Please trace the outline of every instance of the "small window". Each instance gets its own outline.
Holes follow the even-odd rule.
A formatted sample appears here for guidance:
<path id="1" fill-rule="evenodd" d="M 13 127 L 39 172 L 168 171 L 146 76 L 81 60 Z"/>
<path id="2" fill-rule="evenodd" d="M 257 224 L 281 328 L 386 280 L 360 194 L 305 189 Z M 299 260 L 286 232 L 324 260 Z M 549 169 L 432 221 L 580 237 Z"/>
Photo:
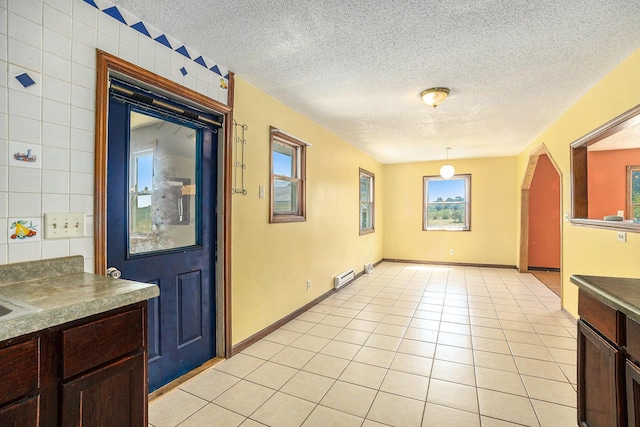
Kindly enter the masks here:
<path id="1" fill-rule="evenodd" d="M 375 217 L 374 212 L 374 174 L 365 170 L 360 167 L 359 178 L 359 195 L 360 207 L 359 211 L 360 235 L 372 233 L 375 231 L 374 221 Z"/>
<path id="2" fill-rule="evenodd" d="M 630 219 L 636 222 L 640 222 L 640 166 L 627 166 L 627 182 L 628 187 L 627 196 L 628 214 L 626 219 Z"/>
<path id="3" fill-rule="evenodd" d="M 438 176 L 430 176 L 424 177 L 423 222 L 423 230 L 439 230 L 462 231 L 470 231 L 470 195 L 471 175 L 456 175 L 450 179 L 445 179 Z"/>
<path id="4" fill-rule="evenodd" d="M 270 222 L 274 223 L 281 222 L 297 222 L 306 220 L 305 205 L 305 154 L 307 144 L 277 129 L 271 128 L 271 189 Z"/>

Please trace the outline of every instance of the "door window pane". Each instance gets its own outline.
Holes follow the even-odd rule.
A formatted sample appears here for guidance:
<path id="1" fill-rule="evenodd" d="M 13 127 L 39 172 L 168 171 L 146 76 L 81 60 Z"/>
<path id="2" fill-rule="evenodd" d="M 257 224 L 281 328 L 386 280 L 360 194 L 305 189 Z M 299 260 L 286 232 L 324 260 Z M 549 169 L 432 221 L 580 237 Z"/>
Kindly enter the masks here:
<path id="1" fill-rule="evenodd" d="M 198 245 L 197 225 L 199 220 L 196 202 L 198 196 L 197 177 L 199 130 L 142 113 L 131 112 L 129 167 L 130 206 L 129 211 L 129 254 L 135 255 Z"/>
<path id="2" fill-rule="evenodd" d="M 146 154 L 143 152 L 135 158 L 136 174 L 135 192 L 132 198 L 132 211 L 131 220 L 132 228 L 138 232 L 145 233 L 151 232 L 151 193 L 153 174 L 153 152 Z"/>

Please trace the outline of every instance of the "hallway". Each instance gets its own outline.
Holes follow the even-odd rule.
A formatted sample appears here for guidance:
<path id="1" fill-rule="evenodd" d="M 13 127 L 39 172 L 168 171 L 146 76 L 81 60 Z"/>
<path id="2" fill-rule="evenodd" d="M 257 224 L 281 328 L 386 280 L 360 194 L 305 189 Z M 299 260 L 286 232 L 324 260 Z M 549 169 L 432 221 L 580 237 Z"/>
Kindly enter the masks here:
<path id="1" fill-rule="evenodd" d="M 561 297 L 561 272 L 549 271 L 528 271 L 558 296 Z"/>
<path id="2" fill-rule="evenodd" d="M 570 426 L 576 424 L 576 323 L 561 311 L 559 298 L 533 276 L 506 269 L 383 263 L 371 275 L 365 275 L 241 353 L 204 372 L 150 404 L 149 421 L 151 426 L 275 426 L 430 426 L 500 427 L 511 426 Z"/>

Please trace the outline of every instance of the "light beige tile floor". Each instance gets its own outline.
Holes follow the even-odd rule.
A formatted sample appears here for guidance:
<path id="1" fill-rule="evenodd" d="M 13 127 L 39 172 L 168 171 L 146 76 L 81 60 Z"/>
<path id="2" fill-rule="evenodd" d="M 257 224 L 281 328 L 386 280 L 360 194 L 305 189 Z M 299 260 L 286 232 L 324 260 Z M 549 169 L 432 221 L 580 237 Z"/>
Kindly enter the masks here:
<path id="1" fill-rule="evenodd" d="M 511 426 L 563 427 L 576 425 L 576 323 L 561 311 L 559 298 L 532 275 L 504 269 L 383 263 L 371 274 L 362 277 L 239 354 L 206 371 L 149 404 L 149 422 L 152 427 L 195 426 L 235 427 L 340 426 L 476 427 Z"/>

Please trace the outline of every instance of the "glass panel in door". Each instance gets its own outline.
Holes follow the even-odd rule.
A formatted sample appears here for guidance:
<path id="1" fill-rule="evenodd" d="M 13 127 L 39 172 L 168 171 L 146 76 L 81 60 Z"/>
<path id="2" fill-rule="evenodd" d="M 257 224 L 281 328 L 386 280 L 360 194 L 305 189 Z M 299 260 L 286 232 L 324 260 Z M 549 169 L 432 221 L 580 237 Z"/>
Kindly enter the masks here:
<path id="1" fill-rule="evenodd" d="M 198 226 L 199 222 L 197 204 L 197 163 L 198 141 L 196 129 L 140 112 L 132 111 L 130 123 L 129 170 L 129 255 L 138 255 L 153 252 L 174 250 L 199 245 Z"/>

